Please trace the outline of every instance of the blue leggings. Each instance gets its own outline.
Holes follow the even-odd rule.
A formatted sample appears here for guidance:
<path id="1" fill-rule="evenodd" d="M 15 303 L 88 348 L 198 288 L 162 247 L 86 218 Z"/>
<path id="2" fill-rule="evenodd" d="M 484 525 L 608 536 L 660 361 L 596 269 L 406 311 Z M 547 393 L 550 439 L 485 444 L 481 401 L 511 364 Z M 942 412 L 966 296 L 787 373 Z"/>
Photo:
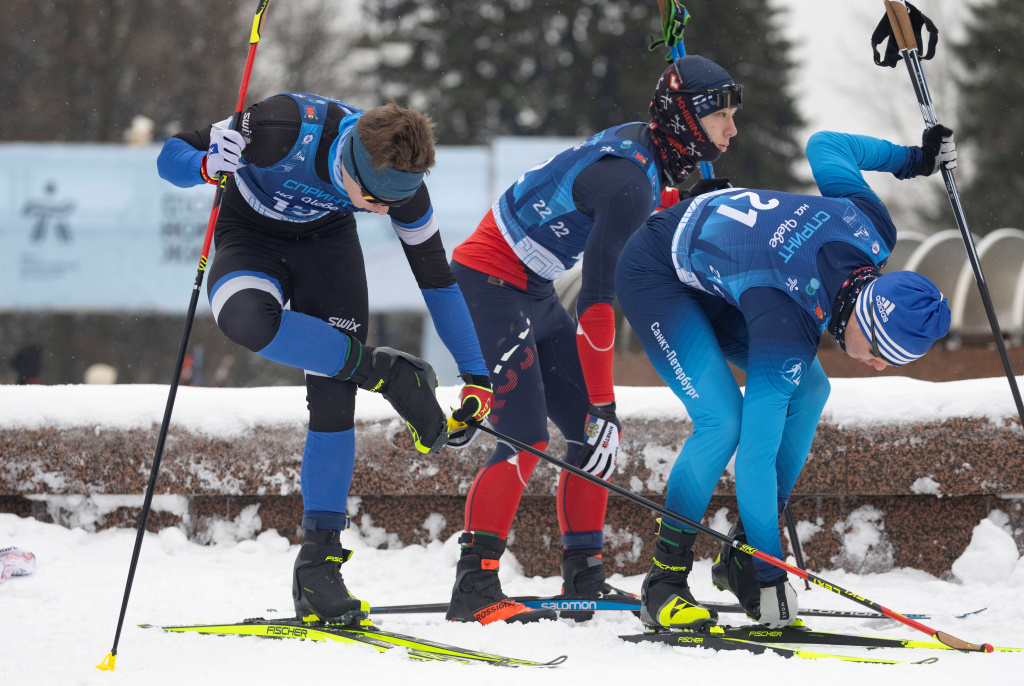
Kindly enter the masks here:
<path id="1" fill-rule="evenodd" d="M 694 521 L 701 522 L 715 488 L 739 444 L 744 399 L 726 361 L 746 371 L 749 336 L 742 313 L 723 299 L 681 284 L 670 266 L 650 258 L 634 235 L 624 249 L 617 268 L 617 292 L 621 306 L 657 373 L 685 405 L 694 426 L 693 435 L 687 439 L 670 473 L 666 491 L 666 507 Z M 781 442 L 774 465 L 737 465 L 737 498 L 749 544 L 777 557 L 782 556 L 777 515 L 787 499 L 806 459 L 830 385 L 816 358 L 791 398 Z M 781 575 L 781 571 L 755 559 L 760 578 L 766 581 Z"/>

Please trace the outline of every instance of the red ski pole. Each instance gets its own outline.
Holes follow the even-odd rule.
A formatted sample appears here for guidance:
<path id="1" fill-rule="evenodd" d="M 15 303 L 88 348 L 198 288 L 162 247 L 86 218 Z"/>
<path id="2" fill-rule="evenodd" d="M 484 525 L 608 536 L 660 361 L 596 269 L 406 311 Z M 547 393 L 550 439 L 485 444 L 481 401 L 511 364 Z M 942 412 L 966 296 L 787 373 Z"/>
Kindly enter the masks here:
<path id="1" fill-rule="evenodd" d="M 208 255 L 223 193 L 229 174 L 223 174 L 219 180 L 195 279 L 190 303 L 157 443 L 153 464 L 137 526 L 137 534 L 112 649 L 101 663 L 95 666 L 99 669 L 110 671 L 114 670 L 119 640 L 139 558 L 171 416 L 200 292 L 205 273 Z M 248 54 L 231 128 L 237 130 L 239 127 L 249 80 L 269 0 L 259 0 L 258 8 L 253 21 Z"/>

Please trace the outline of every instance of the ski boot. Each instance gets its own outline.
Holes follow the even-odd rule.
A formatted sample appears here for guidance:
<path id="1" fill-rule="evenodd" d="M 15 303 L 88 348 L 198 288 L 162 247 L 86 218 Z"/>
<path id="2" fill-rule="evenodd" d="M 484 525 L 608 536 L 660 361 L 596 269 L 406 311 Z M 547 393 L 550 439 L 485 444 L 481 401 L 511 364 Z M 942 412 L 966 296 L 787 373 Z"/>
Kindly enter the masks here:
<path id="1" fill-rule="evenodd" d="M 340 571 L 341 565 L 351 557 L 352 552 L 340 546 L 340 531 L 327 529 L 313 530 L 304 530 L 304 538 L 294 565 L 292 596 L 297 615 L 300 620 L 308 622 L 319 621 L 332 624 L 347 624 L 364 625 L 368 623 L 369 604 L 354 597 L 346 587 Z"/>
<path id="2" fill-rule="evenodd" d="M 752 556 L 736 549 L 728 544 L 722 544 L 721 550 L 712 568 L 712 582 L 719 590 L 733 593 L 750 618 L 755 619 L 759 618 L 760 588 Z M 741 519 L 737 518 L 727 535 L 743 543 L 747 542 Z"/>
<path id="3" fill-rule="evenodd" d="M 499 621 L 524 623 L 547 619 L 556 619 L 556 613 L 552 610 L 533 609 L 510 599 L 502 592 L 498 576 L 499 559 L 505 548 L 506 541 L 491 535 L 466 532 L 460 538 L 462 553 L 456 569 L 457 576 L 446 618 L 451 621 L 468 622 L 478 622 L 485 625 Z"/>
<path id="4" fill-rule="evenodd" d="M 707 628 L 715 624 L 718 618 L 717 613 L 700 606 L 694 598 L 688 586 L 688 576 L 693 564 L 694 554 L 692 548 L 697 532 L 677 529 L 658 518 L 658 537 L 652 566 L 642 585 L 640 619 L 649 630 L 682 629 L 697 630 Z"/>
<path id="5" fill-rule="evenodd" d="M 563 582 L 561 593 L 567 599 L 595 600 L 616 592 L 610 585 L 606 583 L 601 548 L 589 549 L 563 550 L 561 568 Z M 591 610 L 563 610 L 558 613 L 560 617 L 582 622 L 591 619 L 595 613 Z"/>

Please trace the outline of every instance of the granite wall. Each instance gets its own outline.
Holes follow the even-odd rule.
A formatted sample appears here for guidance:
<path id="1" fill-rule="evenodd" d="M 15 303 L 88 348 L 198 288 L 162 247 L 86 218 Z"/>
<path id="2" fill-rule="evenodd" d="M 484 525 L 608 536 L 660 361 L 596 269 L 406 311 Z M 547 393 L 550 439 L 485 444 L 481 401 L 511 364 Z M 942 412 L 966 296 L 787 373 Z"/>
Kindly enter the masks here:
<path id="1" fill-rule="evenodd" d="M 956 418 L 914 424 L 848 427 L 822 422 L 791 502 L 808 568 L 880 571 L 909 565 L 942 576 L 967 546 L 973 527 L 994 508 L 1004 512 L 1017 532 L 1023 531 L 1024 458 L 1019 421 Z M 178 525 L 194 540 L 209 541 L 217 521 L 245 521 L 253 535 L 273 528 L 297 542 L 301 515 L 300 466 L 305 427 L 257 427 L 238 439 L 221 439 L 171 428 L 162 460 L 149 530 Z M 88 427 L 0 430 L 0 511 L 85 527 L 135 526 L 151 467 L 157 432 L 156 426 L 146 431 Z M 357 465 L 351 492 L 354 527 L 384 529 L 390 540 L 412 545 L 461 531 L 466 492 L 495 442 L 484 435 L 467 449 L 425 457 L 414 451 L 403 425 L 396 419 L 361 423 L 357 428 Z M 615 484 L 663 505 L 665 479 L 679 449 L 693 429 L 688 420 L 626 419 Z M 542 461 L 531 479 L 510 535 L 510 547 L 529 575 L 557 575 L 559 533 L 555 511 L 556 469 Z M 608 504 L 605 563 L 623 574 L 641 573 L 650 562 L 654 514 L 622 496 L 613 495 Z M 705 522 L 721 525 L 735 517 L 734 483 L 728 471 L 718 486 Z M 717 546 L 709 536 L 699 537 L 698 557 L 714 556 Z M 560 455 L 565 447 L 552 426 L 551 454 Z M 855 549 L 843 545 L 850 538 L 859 541 Z"/>

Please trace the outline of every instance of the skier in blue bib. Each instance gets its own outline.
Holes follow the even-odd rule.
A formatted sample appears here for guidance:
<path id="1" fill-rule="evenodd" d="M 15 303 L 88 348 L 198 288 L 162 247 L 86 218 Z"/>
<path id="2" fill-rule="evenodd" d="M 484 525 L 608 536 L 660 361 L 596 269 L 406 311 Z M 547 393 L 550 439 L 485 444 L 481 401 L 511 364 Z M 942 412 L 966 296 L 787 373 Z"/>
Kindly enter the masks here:
<path id="1" fill-rule="evenodd" d="M 778 519 L 804 463 L 831 387 L 815 354 L 823 332 L 831 333 L 848 355 L 879 370 L 888 365 L 904 365 L 923 355 L 949 329 L 950 313 L 946 299 L 927 278 L 912 272 L 881 273 L 896 240 L 896 229 L 884 204 L 866 183 L 861 171 L 887 171 L 902 179 L 930 175 L 941 167 L 954 168 L 956 156 L 951 130 L 937 125 L 924 132 L 922 146 L 903 147 L 871 137 L 825 132 L 814 133 L 807 144 L 807 155 L 821 196 L 733 188 L 714 191 L 656 214 L 626 242 L 616 270 L 616 289 L 624 311 L 658 374 L 683 402 L 694 426 L 669 475 L 665 506 L 696 522 L 702 519 L 716 484 L 734 453 L 739 518 L 730 534 L 777 558 L 783 558 Z M 698 605 L 688 587 L 696 531 L 673 519 L 661 518 L 653 564 L 643 584 L 641 620 L 651 628 L 688 628 L 715 620 L 714 614 Z M 725 546 L 712 572 L 716 586 L 733 591 L 751 618 L 775 628 L 790 624 L 797 618 L 798 599 L 784 571 Z M 726 361 L 746 371 L 746 391 L 741 393 Z"/>
<path id="2" fill-rule="evenodd" d="M 346 503 L 355 461 L 354 412 L 357 387 L 382 394 L 407 423 L 419 452 L 434 453 L 448 441 L 447 420 L 434 395 L 436 375 L 426 362 L 392 348 L 365 346 L 369 312 L 364 261 L 356 231 L 355 212 L 372 212 L 390 217 L 438 333 L 455 359 L 465 382 L 461 405 L 452 415 L 457 420 L 486 417 L 492 398 L 488 373 L 463 296 L 448 264 L 424 176 L 434 164 L 433 125 L 425 115 L 392 103 L 365 111 L 340 101 L 305 93 L 287 93 L 254 104 L 243 113 L 240 132 L 229 129 L 230 118 L 200 130 L 180 133 L 166 142 L 157 161 L 161 177 L 180 187 L 216 182 L 221 173 L 232 173 L 223 196 L 214 236 L 216 250 L 207 285 L 211 307 L 219 328 L 233 341 L 267 359 L 304 370 L 310 419 L 302 461 L 303 541 L 293 571 L 293 597 L 299 617 L 346 623 L 365 618 L 368 604 L 350 595 L 339 570 L 352 553 L 340 545 L 340 532 L 347 528 Z"/>

